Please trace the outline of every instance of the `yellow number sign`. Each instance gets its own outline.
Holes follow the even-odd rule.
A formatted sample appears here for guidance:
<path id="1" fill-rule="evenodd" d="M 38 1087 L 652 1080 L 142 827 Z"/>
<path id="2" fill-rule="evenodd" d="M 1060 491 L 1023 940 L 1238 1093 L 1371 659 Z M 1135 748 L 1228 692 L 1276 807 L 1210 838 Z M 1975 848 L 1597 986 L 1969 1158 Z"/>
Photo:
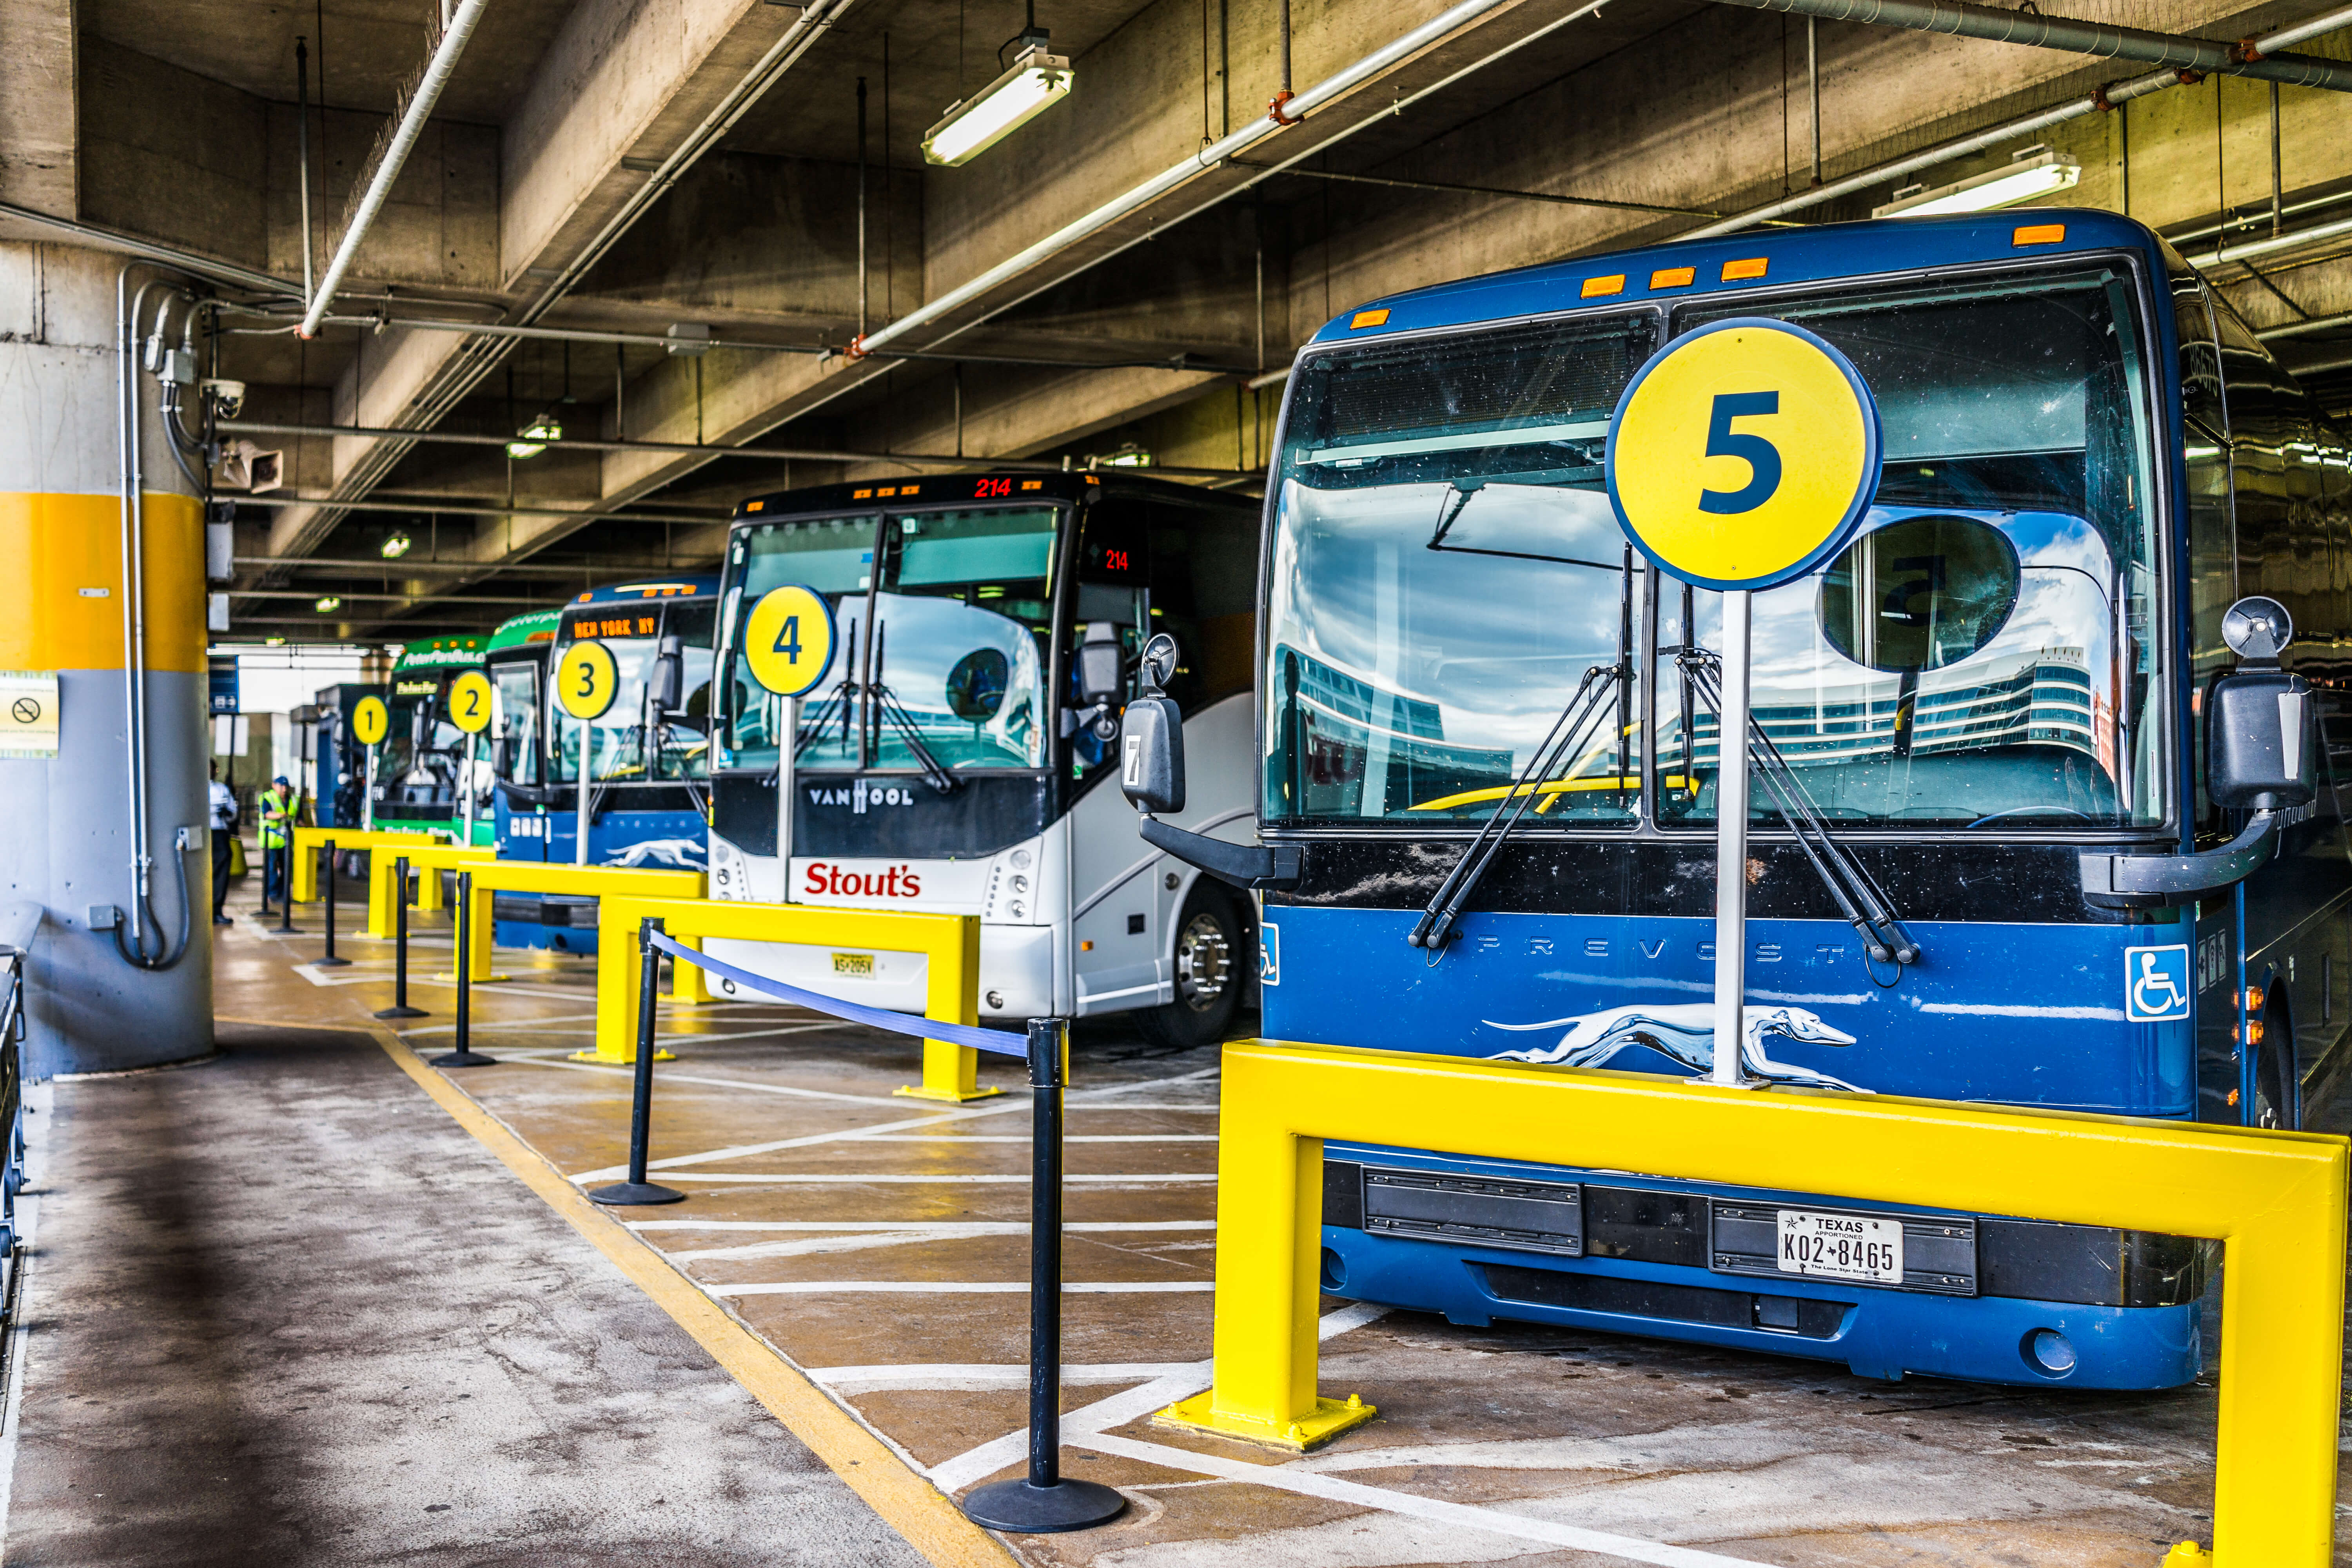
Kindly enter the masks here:
<path id="1" fill-rule="evenodd" d="M 388 732 L 389 723 L 388 709 L 381 699 L 370 696 L 361 700 L 353 709 L 351 720 L 353 736 L 363 744 L 374 745 L 383 742 Z"/>
<path id="2" fill-rule="evenodd" d="M 835 654 L 835 626 L 830 605 L 824 596 L 809 587 L 793 584 L 772 589 L 757 602 L 746 622 L 744 648 L 752 674 L 764 689 L 782 697 L 798 698 L 814 689 L 825 677 Z"/>
<path id="3" fill-rule="evenodd" d="M 1697 585 L 1720 590 L 1763 589 L 1809 573 L 1843 546 L 1874 496 L 1880 466 L 1880 428 L 1874 399 L 1851 363 L 1833 346 L 1800 327 L 1764 318 L 1737 318 L 1709 324 L 1672 342 L 1640 370 L 1618 403 L 1607 445 L 1607 487 L 1616 514 L 1633 542 L 1664 572 Z"/>
<path id="4" fill-rule="evenodd" d="M 479 733 L 488 727 L 493 712 L 493 689 L 487 677 L 478 670 L 461 673 L 452 683 L 448 694 L 448 718 L 461 731 L 469 734 Z"/>
<path id="5" fill-rule="evenodd" d="M 576 720 L 592 721 L 604 715 L 612 705 L 617 691 L 617 667 L 610 649 L 600 641 L 585 639 L 570 644 L 559 659 L 556 672 L 557 696 L 563 710 Z"/>

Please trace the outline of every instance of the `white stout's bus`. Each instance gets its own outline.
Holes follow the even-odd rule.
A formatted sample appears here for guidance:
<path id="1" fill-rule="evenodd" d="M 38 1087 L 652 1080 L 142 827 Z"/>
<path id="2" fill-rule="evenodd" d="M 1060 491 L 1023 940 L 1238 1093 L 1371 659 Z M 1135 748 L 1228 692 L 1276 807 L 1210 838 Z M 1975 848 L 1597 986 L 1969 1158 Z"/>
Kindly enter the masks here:
<path id="1" fill-rule="evenodd" d="M 1184 826 L 1244 844 L 1254 842 L 1255 760 L 1251 690 L 1258 531 L 1256 502 L 1124 473 L 969 474 L 791 490 L 745 500 L 732 523 L 724 568 L 718 665 L 724 674 L 714 740 L 710 865 L 712 897 L 982 915 L 982 1012 L 992 1016 L 1081 1016 L 1139 1009 L 1139 1025 L 1155 1042 L 1185 1046 L 1221 1037 L 1249 980 L 1255 916 L 1248 897 L 1145 845 L 1113 776 L 1118 717 L 1133 690 L 1138 648 L 1156 630 L 1176 637 L 1183 667 L 1169 688 L 1181 707 L 1193 788 Z M 799 701 L 792 758 L 780 744 L 795 706 L 760 687 L 741 647 L 749 612 L 767 591 L 793 583 L 816 589 L 835 609 L 836 650 L 825 682 Z M 713 953 L 773 978 L 887 1007 L 922 1009 L 925 962 L 915 955 L 714 942 Z"/>

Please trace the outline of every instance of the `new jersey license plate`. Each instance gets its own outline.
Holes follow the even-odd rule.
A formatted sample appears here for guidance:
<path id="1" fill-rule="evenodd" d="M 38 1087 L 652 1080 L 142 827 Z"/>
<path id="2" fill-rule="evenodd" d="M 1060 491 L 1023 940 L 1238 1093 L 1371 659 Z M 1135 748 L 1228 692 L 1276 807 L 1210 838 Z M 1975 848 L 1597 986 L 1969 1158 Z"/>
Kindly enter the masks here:
<path id="1" fill-rule="evenodd" d="M 1898 1285 L 1904 1281 L 1903 1227 L 1899 1220 L 1851 1214 L 1780 1208 L 1778 1268 L 1784 1273 L 1820 1276 Z"/>

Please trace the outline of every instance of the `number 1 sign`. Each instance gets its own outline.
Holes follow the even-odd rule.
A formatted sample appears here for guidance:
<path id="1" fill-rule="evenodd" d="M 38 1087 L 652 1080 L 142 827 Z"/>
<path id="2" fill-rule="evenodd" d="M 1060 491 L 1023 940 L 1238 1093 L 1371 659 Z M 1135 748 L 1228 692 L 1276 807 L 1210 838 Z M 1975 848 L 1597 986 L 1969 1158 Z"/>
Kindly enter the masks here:
<path id="1" fill-rule="evenodd" d="M 1607 489 L 1612 507 L 1631 541 L 1661 572 L 1723 594 L 1721 710 L 1718 720 L 1715 1082 L 1752 1085 L 1744 1069 L 1745 910 L 1751 593 L 1805 575 L 1845 545 L 1875 496 L 1882 437 L 1875 401 L 1852 363 L 1835 347 L 1800 327 L 1764 318 L 1735 318 L 1703 326 L 1671 342 L 1640 370 L 1619 400 L 1607 444 Z M 1695 739 L 1685 739 L 1696 771 Z"/>

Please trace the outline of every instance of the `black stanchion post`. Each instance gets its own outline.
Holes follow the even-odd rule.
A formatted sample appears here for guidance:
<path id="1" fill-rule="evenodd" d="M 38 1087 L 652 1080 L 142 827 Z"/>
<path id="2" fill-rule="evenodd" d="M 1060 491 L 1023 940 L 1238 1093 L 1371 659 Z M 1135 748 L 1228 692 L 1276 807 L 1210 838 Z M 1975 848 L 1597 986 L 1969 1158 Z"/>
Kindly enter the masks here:
<path id="1" fill-rule="evenodd" d="M 664 930 L 662 920 L 649 916 L 642 921 L 639 935 L 641 963 L 628 1175 L 627 1180 L 592 1190 L 587 1194 L 594 1203 L 615 1206 L 667 1204 L 685 1200 L 686 1193 L 647 1182 L 650 1109 L 656 1044 L 656 1020 L 659 951 L 650 939 L 653 933 Z"/>
<path id="2" fill-rule="evenodd" d="M 409 1005 L 407 992 L 408 961 L 408 911 L 410 904 L 411 888 L 407 859 L 404 857 L 395 860 L 395 995 L 393 1006 L 374 1012 L 379 1020 L 428 1016 L 425 1011 Z"/>
<path id="3" fill-rule="evenodd" d="M 347 967 L 351 961 L 337 956 L 335 949 L 336 883 L 336 847 L 333 840 L 328 839 L 322 845 L 324 863 L 323 875 L 324 917 L 324 956 L 315 962 L 314 967 Z"/>
<path id="4" fill-rule="evenodd" d="M 458 900 L 456 922 L 456 992 L 455 1049 L 430 1059 L 429 1065 L 446 1068 L 495 1065 L 495 1058 L 470 1050 L 470 936 L 472 921 L 470 872 L 461 872 L 457 879 Z"/>
<path id="5" fill-rule="evenodd" d="M 1060 1019 L 1031 1019 L 1027 1038 L 1033 1103 L 1031 1351 L 1028 1475 L 1021 1479 L 998 1482 L 975 1489 L 961 1505 L 968 1517 L 985 1528 L 1021 1533 L 1061 1532 L 1094 1527 L 1116 1518 L 1126 1507 L 1124 1496 L 1108 1485 L 1060 1476 L 1060 1351 L 1064 1045 L 1065 1026 Z"/>

